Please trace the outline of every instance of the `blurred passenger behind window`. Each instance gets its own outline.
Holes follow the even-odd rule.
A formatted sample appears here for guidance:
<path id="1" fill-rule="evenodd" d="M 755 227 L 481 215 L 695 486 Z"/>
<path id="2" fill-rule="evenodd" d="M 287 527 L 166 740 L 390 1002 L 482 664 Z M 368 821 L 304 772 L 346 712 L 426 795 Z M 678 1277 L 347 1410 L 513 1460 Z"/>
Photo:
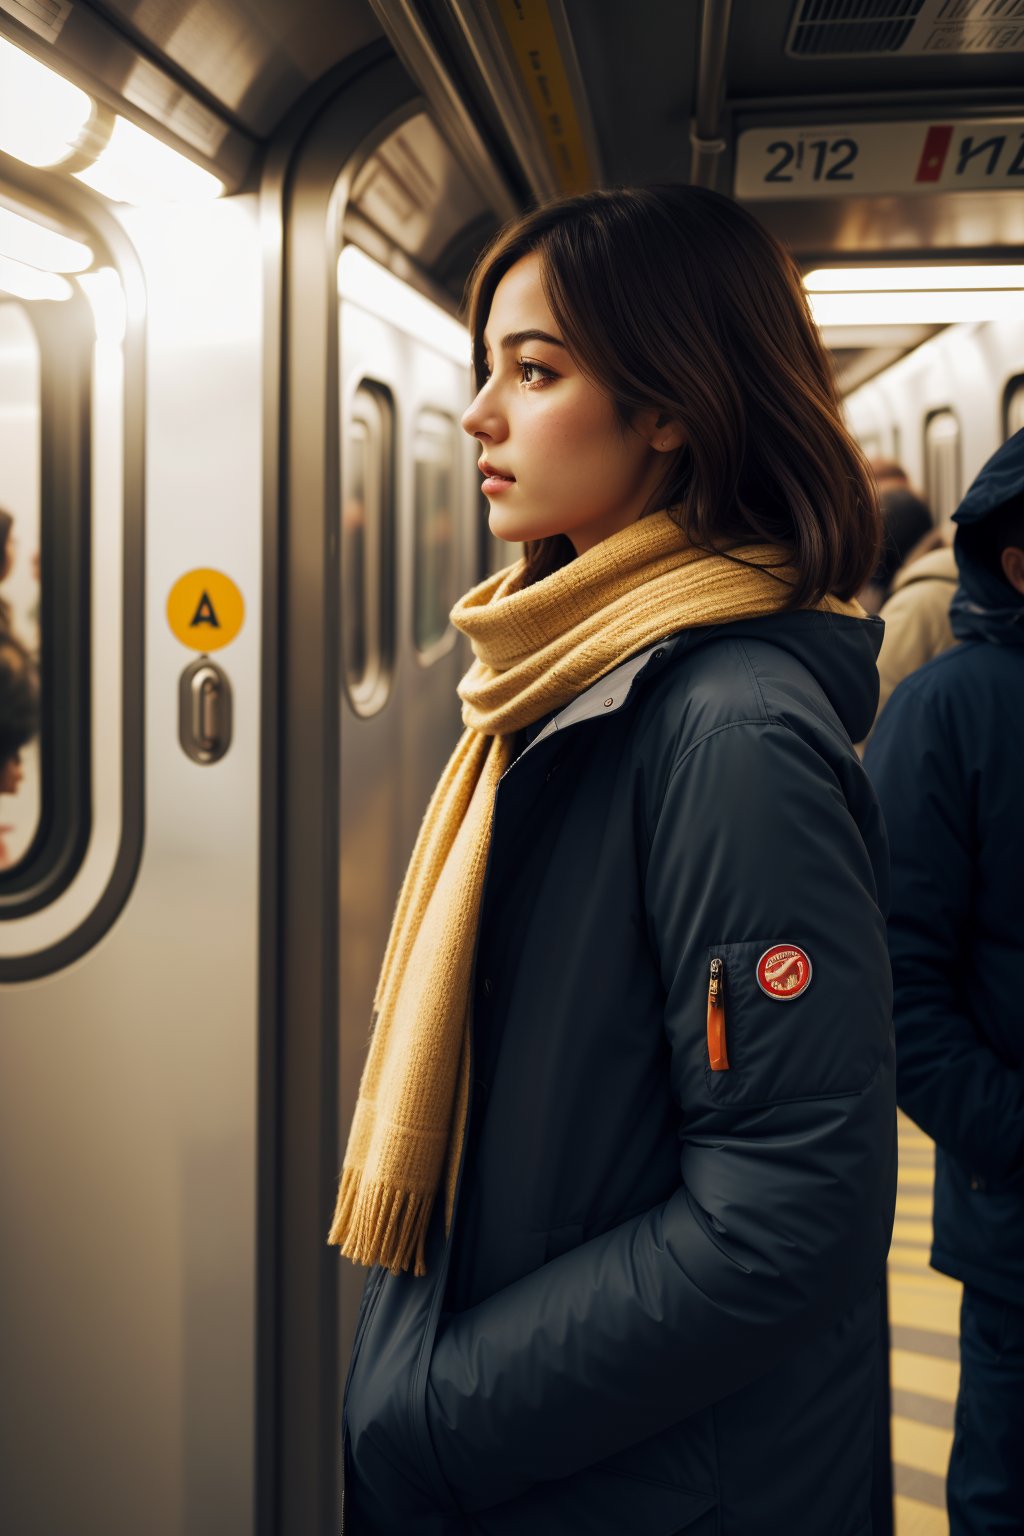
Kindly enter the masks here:
<path id="1" fill-rule="evenodd" d="M 27 649 L 11 634 L 0 632 L 0 798 L 18 793 L 22 778 L 21 751 L 39 730 L 39 683 L 36 668 Z M 15 828 L 3 822 L 2 806 L 0 806 L 0 869 L 7 867 L 9 860 L 7 837 Z"/>
<path id="2" fill-rule="evenodd" d="M 9 512 L 0 506 L 0 585 L 4 582 L 12 569 L 15 549 L 14 526 L 14 516 Z M 11 606 L 0 594 L 0 632 L 9 632 L 11 628 Z"/>

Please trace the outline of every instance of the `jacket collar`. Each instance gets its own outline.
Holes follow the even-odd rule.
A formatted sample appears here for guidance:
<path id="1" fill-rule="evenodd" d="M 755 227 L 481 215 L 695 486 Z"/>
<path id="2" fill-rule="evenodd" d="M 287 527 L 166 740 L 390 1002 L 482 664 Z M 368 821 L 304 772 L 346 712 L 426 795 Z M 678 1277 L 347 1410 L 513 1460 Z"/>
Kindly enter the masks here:
<path id="1" fill-rule="evenodd" d="M 614 714 L 625 705 L 630 697 L 634 682 L 647 667 L 659 665 L 679 644 L 681 637 L 675 636 L 658 642 L 620 664 L 575 698 L 550 720 L 534 739 L 526 751 L 557 732 L 586 720 Z"/>

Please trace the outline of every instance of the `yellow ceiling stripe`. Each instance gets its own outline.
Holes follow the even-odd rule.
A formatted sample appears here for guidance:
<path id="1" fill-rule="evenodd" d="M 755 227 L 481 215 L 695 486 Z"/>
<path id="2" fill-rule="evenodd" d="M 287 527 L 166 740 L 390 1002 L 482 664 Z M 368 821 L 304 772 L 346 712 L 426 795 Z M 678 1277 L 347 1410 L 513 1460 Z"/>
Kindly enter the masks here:
<path id="1" fill-rule="evenodd" d="M 592 172 L 559 45 L 545 0 L 499 0 L 498 11 L 511 46 L 512 54 L 561 192 L 567 195 L 585 191 L 592 186 Z"/>

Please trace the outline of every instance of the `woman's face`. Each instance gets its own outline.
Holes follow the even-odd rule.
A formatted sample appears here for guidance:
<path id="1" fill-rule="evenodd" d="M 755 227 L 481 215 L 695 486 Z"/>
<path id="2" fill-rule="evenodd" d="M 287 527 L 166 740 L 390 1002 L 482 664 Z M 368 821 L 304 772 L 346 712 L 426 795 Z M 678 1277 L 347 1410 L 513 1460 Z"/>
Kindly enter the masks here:
<path id="1" fill-rule="evenodd" d="M 484 332 L 488 379 L 461 419 L 465 431 L 481 442 L 481 458 L 504 478 L 485 477 L 483 489 L 490 503 L 489 527 L 495 536 L 510 543 L 567 534 L 579 554 L 640 518 L 665 471 L 664 451 L 679 446 L 682 430 L 672 424 L 656 428 L 656 410 L 639 413 L 632 429 L 623 430 L 611 400 L 583 376 L 563 344 L 542 290 L 540 255 L 530 254 L 513 265 L 497 284 Z"/>

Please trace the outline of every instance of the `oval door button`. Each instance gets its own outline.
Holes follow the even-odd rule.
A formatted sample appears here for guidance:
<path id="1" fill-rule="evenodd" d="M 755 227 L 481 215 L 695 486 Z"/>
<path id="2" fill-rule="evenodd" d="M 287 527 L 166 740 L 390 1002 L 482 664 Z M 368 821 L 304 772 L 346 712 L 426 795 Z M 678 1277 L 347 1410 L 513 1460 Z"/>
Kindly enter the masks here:
<path id="1" fill-rule="evenodd" d="M 179 692 L 179 738 L 183 749 L 192 760 L 204 766 L 222 759 L 231 742 L 232 700 L 230 683 L 222 668 L 204 657 L 187 667 L 181 677 Z"/>

